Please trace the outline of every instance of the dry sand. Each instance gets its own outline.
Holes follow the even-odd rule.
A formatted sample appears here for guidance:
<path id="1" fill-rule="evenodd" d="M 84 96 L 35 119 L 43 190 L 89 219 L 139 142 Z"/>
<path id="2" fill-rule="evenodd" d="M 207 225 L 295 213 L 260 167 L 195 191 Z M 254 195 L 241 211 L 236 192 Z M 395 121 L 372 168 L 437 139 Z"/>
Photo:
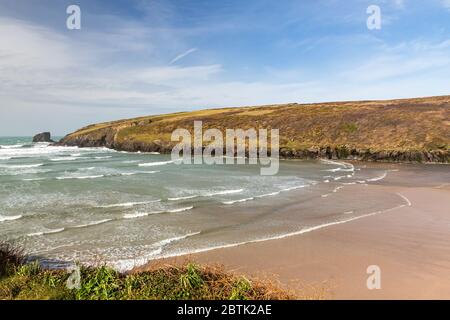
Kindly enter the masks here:
<path id="1" fill-rule="evenodd" d="M 203 263 L 221 264 L 237 273 L 252 276 L 278 278 L 284 286 L 299 290 L 309 295 L 319 293 L 320 297 L 328 299 L 450 299 L 450 186 L 445 184 L 440 186 L 431 187 L 397 187 L 371 184 L 370 188 L 387 188 L 406 197 L 411 204 L 397 209 L 303 234 L 282 239 L 248 244 L 169 259 L 170 263 L 188 259 Z M 371 265 L 378 265 L 381 270 L 381 289 L 368 290 L 366 283 L 368 277 L 367 268 Z"/>

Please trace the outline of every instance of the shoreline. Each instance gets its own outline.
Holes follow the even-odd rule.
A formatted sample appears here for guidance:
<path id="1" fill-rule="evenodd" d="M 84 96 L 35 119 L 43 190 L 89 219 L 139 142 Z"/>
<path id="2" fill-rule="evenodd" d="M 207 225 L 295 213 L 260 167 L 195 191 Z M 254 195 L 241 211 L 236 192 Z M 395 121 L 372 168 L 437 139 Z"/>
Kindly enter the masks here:
<path id="1" fill-rule="evenodd" d="M 397 194 L 403 198 L 405 203 L 397 207 L 352 218 L 348 220 L 315 227 L 306 231 L 302 230 L 293 234 L 281 236 L 277 239 L 259 240 L 246 243 L 230 245 L 219 248 L 209 248 L 200 252 L 157 259 L 132 270 L 137 271 L 145 270 L 155 264 L 176 264 L 189 259 L 200 263 L 221 264 L 228 269 L 253 277 L 260 276 L 277 279 L 287 288 L 301 291 L 307 295 L 311 291 L 326 291 L 326 299 L 450 299 L 450 279 L 446 276 L 450 267 L 450 248 L 444 244 L 450 242 L 450 235 L 445 227 L 450 221 L 450 216 L 446 217 L 443 209 L 450 206 L 450 188 L 446 185 L 405 187 L 374 184 L 371 188 L 383 188 Z M 367 290 L 366 283 L 368 275 L 366 271 L 369 265 L 379 265 L 382 273 L 382 290 Z"/>

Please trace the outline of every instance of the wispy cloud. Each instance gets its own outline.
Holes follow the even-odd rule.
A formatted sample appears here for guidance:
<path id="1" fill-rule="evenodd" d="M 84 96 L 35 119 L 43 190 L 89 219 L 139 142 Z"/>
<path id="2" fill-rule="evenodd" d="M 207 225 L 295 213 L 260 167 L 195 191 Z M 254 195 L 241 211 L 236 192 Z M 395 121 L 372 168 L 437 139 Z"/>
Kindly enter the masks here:
<path id="1" fill-rule="evenodd" d="M 449 9 L 450 11 L 450 0 L 441 0 L 442 5 L 447 9 Z"/>
<path id="2" fill-rule="evenodd" d="M 127 16 L 130 5 L 107 14 L 91 12 L 86 2 L 80 0 L 86 23 L 79 32 L 67 31 L 60 22 L 52 24 L 32 11 L 22 18 L 0 11 L 0 134 L 20 134 L 43 130 L 66 133 L 88 123 L 149 114 L 164 113 L 208 107 L 251 105 L 294 102 L 312 102 L 359 99 L 372 99 L 448 94 L 450 67 L 450 42 L 445 24 L 437 22 L 428 30 L 415 15 L 404 19 L 403 15 L 415 14 L 415 10 L 397 10 L 402 4 L 407 9 L 412 1 L 379 0 L 387 5 L 386 11 L 395 13 L 395 23 L 385 24 L 379 33 L 366 30 L 365 11 L 337 1 L 320 1 L 327 4 L 321 7 L 312 2 L 291 1 L 292 7 L 258 1 L 230 2 L 222 6 L 208 2 L 208 6 L 185 5 L 190 14 L 186 17 L 164 1 L 138 1 L 133 3 L 150 3 L 147 13 L 151 18 L 139 19 L 142 10 Z M 446 15 L 442 5 L 446 6 L 450 0 L 435 0 L 433 11 L 438 7 Z M 341 17 L 352 17 L 351 22 Z M 286 18 L 293 18 L 286 24 Z"/>
<path id="3" fill-rule="evenodd" d="M 170 61 L 169 65 L 171 65 L 187 56 L 192 53 L 198 50 L 197 48 L 192 48 L 178 55 L 172 60 Z"/>

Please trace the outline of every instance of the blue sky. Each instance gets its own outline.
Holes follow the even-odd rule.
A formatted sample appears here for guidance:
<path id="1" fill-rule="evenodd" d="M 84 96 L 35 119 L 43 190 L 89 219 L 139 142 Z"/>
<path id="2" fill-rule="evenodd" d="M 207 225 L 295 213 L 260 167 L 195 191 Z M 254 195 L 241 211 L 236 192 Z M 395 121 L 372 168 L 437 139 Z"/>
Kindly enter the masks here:
<path id="1" fill-rule="evenodd" d="M 32 1 L 0 0 L 0 135 L 30 135 L 43 130 L 50 130 L 59 136 L 91 123 L 144 115 L 217 107 L 300 102 L 398 98 L 450 94 L 450 0 L 346 0 L 321 0 L 269 1 L 265 0 L 197 1 L 136 0 L 102 1 Z M 66 7 L 75 3 L 81 7 L 81 30 L 67 30 L 66 25 Z M 381 30 L 369 30 L 366 25 L 368 5 L 378 5 L 381 9 Z"/>

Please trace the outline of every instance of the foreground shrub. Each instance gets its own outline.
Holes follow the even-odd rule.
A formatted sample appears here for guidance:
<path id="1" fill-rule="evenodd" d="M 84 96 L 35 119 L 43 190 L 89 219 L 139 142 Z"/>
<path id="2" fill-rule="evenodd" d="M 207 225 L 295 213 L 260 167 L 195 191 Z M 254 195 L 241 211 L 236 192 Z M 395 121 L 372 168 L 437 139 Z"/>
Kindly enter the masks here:
<path id="1" fill-rule="evenodd" d="M 223 300 L 232 299 L 291 299 L 296 298 L 293 294 L 281 289 L 277 285 L 267 281 L 249 279 L 226 272 L 221 267 L 202 266 L 191 263 L 187 263 L 179 266 L 165 266 L 155 267 L 150 270 L 126 274 L 119 273 L 105 266 L 93 268 L 81 267 L 80 282 L 77 288 L 69 289 L 67 282 L 70 275 L 64 270 L 47 270 L 40 268 L 37 263 L 22 264 L 13 268 L 0 281 L 0 299 L 60 299 L 81 300 L 140 299 L 169 299 L 173 300 L 186 299 L 219 299 Z"/>
<path id="2" fill-rule="evenodd" d="M 0 242 L 0 278 L 7 275 L 13 271 L 17 267 L 23 264 L 24 260 L 23 252 L 17 247 L 8 243 Z"/>

